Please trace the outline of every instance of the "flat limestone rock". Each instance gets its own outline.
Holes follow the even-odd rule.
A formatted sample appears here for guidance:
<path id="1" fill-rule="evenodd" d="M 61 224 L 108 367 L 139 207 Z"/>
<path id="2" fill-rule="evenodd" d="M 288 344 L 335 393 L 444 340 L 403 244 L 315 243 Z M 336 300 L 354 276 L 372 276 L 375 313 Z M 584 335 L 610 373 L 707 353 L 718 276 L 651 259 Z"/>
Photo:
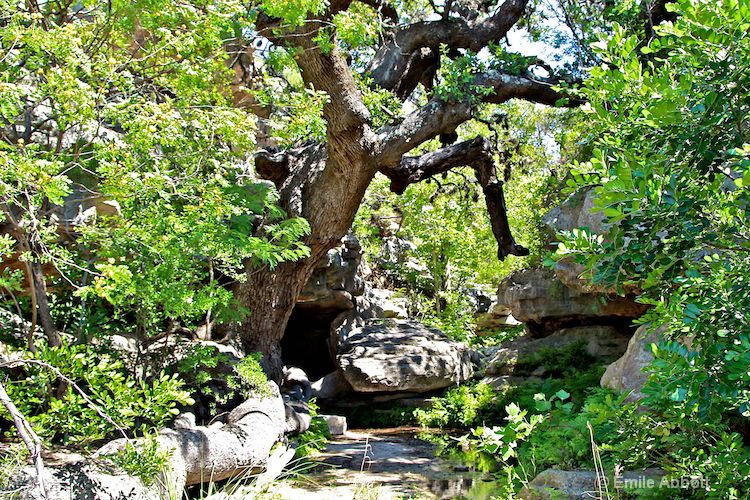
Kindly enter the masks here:
<path id="1" fill-rule="evenodd" d="M 453 341 L 440 331 L 410 320 L 374 320 L 360 328 L 353 330 L 339 348 L 338 361 L 343 376 L 356 392 L 427 392 L 458 384 L 470 378 L 473 374 L 470 352 L 466 345 Z"/>

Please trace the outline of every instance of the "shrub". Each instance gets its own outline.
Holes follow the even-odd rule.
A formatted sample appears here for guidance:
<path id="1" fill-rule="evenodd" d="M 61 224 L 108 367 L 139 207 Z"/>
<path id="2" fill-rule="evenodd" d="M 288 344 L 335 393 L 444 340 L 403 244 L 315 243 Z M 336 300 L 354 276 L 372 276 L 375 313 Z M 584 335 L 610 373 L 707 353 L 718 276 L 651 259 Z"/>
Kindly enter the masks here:
<path id="1" fill-rule="evenodd" d="M 87 395 L 94 404 L 120 427 L 129 432 L 144 432 L 150 429 L 164 427 L 178 412 L 178 405 L 192 404 L 193 400 L 185 389 L 182 381 L 175 375 L 161 374 L 149 380 L 137 380 L 127 373 L 122 362 L 115 353 L 89 345 L 64 345 L 58 348 L 39 346 L 33 358 L 57 369 Z M 113 435 L 117 428 L 106 419 L 71 385 L 59 380 L 55 372 L 47 367 L 39 364 L 29 364 L 23 366 L 23 375 L 10 380 L 7 386 L 8 392 L 23 414 L 27 416 L 41 437 L 50 442 L 84 445 L 94 443 Z M 31 353 L 24 353 L 27 359 L 31 359 Z M 55 392 L 63 392 L 57 398 Z"/>
<path id="2" fill-rule="evenodd" d="M 497 392 L 489 385 L 482 383 L 467 385 L 449 389 L 443 397 L 435 399 L 430 408 L 426 409 L 415 409 L 414 414 L 418 423 L 425 427 L 442 427 L 464 428 L 479 424 L 483 418 L 492 414 L 496 404 Z"/>

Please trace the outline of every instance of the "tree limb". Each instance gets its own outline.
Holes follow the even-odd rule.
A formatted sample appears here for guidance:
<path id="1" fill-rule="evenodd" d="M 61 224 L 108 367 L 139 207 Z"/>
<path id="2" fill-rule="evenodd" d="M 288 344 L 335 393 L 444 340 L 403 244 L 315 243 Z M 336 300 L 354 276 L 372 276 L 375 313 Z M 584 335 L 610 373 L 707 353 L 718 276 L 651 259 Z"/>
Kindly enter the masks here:
<path id="1" fill-rule="evenodd" d="M 0 403 L 3 405 L 10 415 L 18 433 L 27 448 L 35 466 L 38 484 L 42 498 L 46 499 L 49 498 L 49 493 L 46 487 L 44 479 L 44 463 L 41 455 L 42 449 L 41 439 L 34 431 L 31 425 L 17 408 L 7 393 L 2 382 L 0 380 Z"/>
<path id="2" fill-rule="evenodd" d="M 391 180 L 390 189 L 397 194 L 401 194 L 409 185 L 462 166 L 472 167 L 483 190 L 493 233 L 498 243 L 498 259 L 502 260 L 509 255 L 523 256 L 529 253 L 527 249 L 516 243 L 512 235 L 508 221 L 503 190 L 503 182 L 497 179 L 494 157 L 490 142 L 486 138 L 478 137 L 471 140 L 455 144 L 445 148 L 416 157 L 405 157 L 395 166 L 384 166 L 379 170 Z"/>
<path id="3" fill-rule="evenodd" d="M 444 100 L 436 95 L 424 106 L 407 115 L 399 125 L 382 127 L 378 132 L 379 141 L 381 145 L 378 160 L 380 164 L 395 166 L 403 155 L 424 142 L 440 134 L 453 132 L 457 126 L 471 118 L 475 110 L 475 103 L 481 101 L 489 103 L 502 103 L 514 98 L 520 98 L 533 102 L 550 105 L 554 105 L 561 99 L 565 99 L 565 95 L 553 89 L 554 82 L 520 76 L 511 75 L 492 70 L 478 75 L 468 88 L 472 88 L 462 100 Z M 492 93 L 485 96 L 477 95 L 477 89 L 481 87 L 492 88 Z"/>
<path id="4" fill-rule="evenodd" d="M 488 42 L 501 40 L 520 18 L 529 0 L 507 0 L 492 13 L 479 19 L 468 20 L 463 18 L 445 17 L 439 20 L 413 23 L 395 31 L 384 45 L 377 51 L 370 64 L 368 71 L 376 84 L 385 89 L 395 91 L 402 96 L 408 96 L 419 82 L 414 73 L 425 69 L 415 67 L 412 61 L 415 53 L 424 48 L 428 48 L 438 54 L 440 46 L 444 44 L 453 49 L 466 49 L 477 52 L 486 46 Z"/>
<path id="5" fill-rule="evenodd" d="M 360 2 L 371 7 L 377 12 L 382 15 L 382 17 L 391 21 L 394 25 L 398 25 L 399 19 L 397 11 L 389 2 L 381 0 L 360 0 Z"/>
<path id="6" fill-rule="evenodd" d="M 347 63 L 336 47 L 335 32 L 325 18 L 310 19 L 300 27 L 292 31 L 281 26 L 281 21 L 261 13 L 256 25 L 260 33 L 276 45 L 290 47 L 301 72 L 302 79 L 307 87 L 327 93 L 329 99 L 323 107 L 323 116 L 326 121 L 329 141 L 338 135 L 361 129 L 369 122 L 370 114 L 363 102 Z M 331 49 L 324 51 L 316 39 L 318 35 L 331 36 Z"/>

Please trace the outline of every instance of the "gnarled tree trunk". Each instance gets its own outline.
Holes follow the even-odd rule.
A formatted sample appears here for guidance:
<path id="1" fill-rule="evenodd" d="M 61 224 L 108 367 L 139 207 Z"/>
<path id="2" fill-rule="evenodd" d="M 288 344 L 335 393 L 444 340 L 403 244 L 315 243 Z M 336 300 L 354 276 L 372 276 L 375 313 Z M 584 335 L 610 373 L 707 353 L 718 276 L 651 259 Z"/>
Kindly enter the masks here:
<path id="1" fill-rule="evenodd" d="M 311 257 L 301 262 L 283 264 L 273 269 L 247 267 L 248 280 L 236 287 L 236 298 L 252 312 L 237 332 L 248 350 L 263 352 L 270 376 L 280 380 L 282 367 L 280 343 L 297 297 L 317 264 L 348 232 L 371 179 L 379 172 L 391 178 L 391 190 L 401 194 L 408 185 L 458 167 L 473 167 L 484 192 L 494 235 L 498 242 L 498 257 L 527 254 L 527 250 L 514 242 L 507 219 L 502 184 L 495 174 L 495 152 L 488 140 L 477 138 L 414 157 L 405 156 L 416 147 L 432 138 L 453 136 L 457 127 L 473 117 L 479 102 L 501 103 L 516 98 L 552 105 L 564 96 L 552 88 L 555 80 L 547 80 L 527 74 L 516 75 L 489 70 L 477 74 L 463 97 L 446 99 L 435 95 L 423 106 L 387 126 L 373 129 L 368 111 L 345 59 L 335 47 L 323 51 L 315 40 L 321 29 L 330 29 L 332 16 L 349 7 L 350 0 L 335 0 L 321 16 L 312 16 L 301 26 L 291 30 L 278 20 L 260 13 L 256 28 L 275 45 L 291 47 L 306 86 L 326 92 L 329 98 L 322 110 L 327 127 L 326 144 L 314 144 L 286 151 L 261 151 L 256 158 L 256 170 L 261 177 L 273 181 L 279 190 L 282 207 L 291 215 L 304 217 L 311 225 L 311 234 L 304 240 L 311 250 Z M 443 44 L 455 51 L 462 49 L 478 51 L 489 43 L 501 40 L 522 15 L 528 0 L 507 0 L 490 14 L 472 16 L 447 12 L 441 20 L 397 26 L 384 40 L 367 70 L 376 85 L 392 91 L 404 101 L 421 82 L 429 90 L 440 61 L 436 55 Z M 377 0 L 372 3 L 393 18 L 396 10 Z"/>

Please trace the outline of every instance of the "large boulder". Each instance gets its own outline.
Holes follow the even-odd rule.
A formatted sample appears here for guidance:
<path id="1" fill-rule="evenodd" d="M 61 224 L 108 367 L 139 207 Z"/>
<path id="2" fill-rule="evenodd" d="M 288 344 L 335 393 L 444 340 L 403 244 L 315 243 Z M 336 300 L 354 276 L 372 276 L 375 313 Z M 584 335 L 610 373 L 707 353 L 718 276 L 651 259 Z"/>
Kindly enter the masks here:
<path id="1" fill-rule="evenodd" d="M 627 400 L 634 402 L 642 399 L 643 395 L 641 391 L 649 375 L 644 369 L 654 360 L 650 345 L 657 342 L 660 334 L 664 332 L 664 327 L 649 332 L 649 325 L 643 325 L 637 329 L 628 344 L 627 349 L 623 356 L 608 366 L 600 381 L 600 385 L 620 392 L 629 392 Z"/>
<path id="2" fill-rule="evenodd" d="M 603 492 L 616 490 L 617 485 L 628 484 L 653 484 L 656 489 L 664 476 L 664 471 L 657 469 L 649 469 L 623 472 L 614 479 L 615 485 L 608 483 L 612 478 L 600 478 L 595 471 L 585 470 L 572 471 L 553 469 L 546 469 L 540 473 L 519 492 L 518 497 L 524 500 L 545 500 L 549 499 L 568 500 L 603 498 L 607 495 Z"/>
<path id="3" fill-rule="evenodd" d="M 619 323 L 627 325 L 631 319 L 636 318 L 643 314 L 647 307 L 626 297 L 608 297 L 600 294 L 586 293 L 580 290 L 567 287 L 558 279 L 553 271 L 546 269 L 531 269 L 514 273 L 504 280 L 498 291 L 498 302 L 510 308 L 515 319 L 527 324 L 531 333 L 537 335 L 547 335 L 565 326 L 587 324 L 606 324 L 619 319 Z"/>
<path id="4" fill-rule="evenodd" d="M 542 222 L 547 229 L 549 241 L 556 241 L 558 232 L 569 231 L 581 228 L 587 228 L 591 234 L 601 235 L 606 239 L 612 225 L 606 222 L 603 212 L 596 210 L 596 190 L 591 187 L 585 187 L 576 191 L 560 204 L 551 210 L 542 218 Z M 581 278 L 586 268 L 575 262 L 573 258 L 569 257 L 559 260 L 556 264 L 554 270 L 556 276 L 566 287 L 586 293 L 594 293 L 615 294 L 617 291 L 614 286 L 594 283 L 589 279 Z M 626 293 L 631 294 L 639 293 L 637 287 L 627 283 L 624 287 Z"/>
<path id="5" fill-rule="evenodd" d="M 498 348 L 493 349 L 493 356 L 485 363 L 485 376 L 513 375 L 517 361 L 521 358 L 544 349 L 559 349 L 578 342 L 585 343 L 586 353 L 596 360 L 612 360 L 623 354 L 626 349 L 630 335 L 611 326 L 594 325 L 589 326 L 574 327 L 562 329 L 545 338 L 536 338 L 526 335 L 512 341 L 501 344 Z"/>
<path id="6" fill-rule="evenodd" d="M 470 378 L 473 373 L 470 352 L 466 345 L 451 340 L 441 331 L 410 320 L 375 320 L 353 330 L 339 346 L 337 360 L 344 378 L 354 391 L 363 393 L 384 392 L 427 392 L 458 384 Z"/>
<path id="7" fill-rule="evenodd" d="M 160 449 L 169 453 L 169 461 L 165 470 L 150 479 L 152 484 L 147 485 L 141 480 L 125 474 L 109 462 L 108 458 L 126 447 L 129 443 L 137 447 L 144 445 L 142 440 L 117 439 L 106 444 L 91 458 L 79 457 L 62 464 L 47 464 L 44 479 L 50 494 L 47 498 L 62 499 L 72 498 L 91 500 L 157 500 L 163 498 L 182 498 L 184 487 L 208 481 L 219 481 L 249 472 L 258 472 L 269 466 L 274 445 L 282 439 L 288 422 L 285 407 L 277 385 L 269 381 L 267 391 L 258 391 L 228 414 L 225 423 L 218 422 L 208 426 L 195 425 L 195 416 L 187 414 L 177 419 L 172 429 L 162 429 L 156 438 Z M 13 477 L 9 486 L 16 498 L 34 500 L 43 498 L 37 484 L 36 471 L 31 467 L 26 467 Z"/>

